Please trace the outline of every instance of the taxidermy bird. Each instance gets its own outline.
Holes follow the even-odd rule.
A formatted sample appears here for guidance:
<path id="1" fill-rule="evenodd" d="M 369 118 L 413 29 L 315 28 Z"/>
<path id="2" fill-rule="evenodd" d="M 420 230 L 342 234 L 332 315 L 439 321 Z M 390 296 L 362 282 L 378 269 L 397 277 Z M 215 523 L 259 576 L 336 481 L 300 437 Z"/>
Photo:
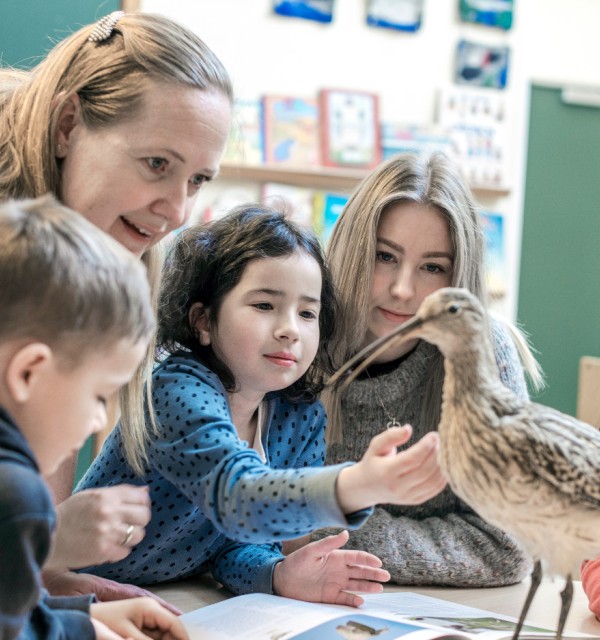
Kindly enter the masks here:
<path id="1" fill-rule="evenodd" d="M 548 572 L 566 578 L 556 636 L 560 640 L 572 599 L 572 572 L 577 571 L 581 560 L 600 556 L 600 431 L 554 409 L 519 398 L 501 383 L 489 338 L 488 319 L 479 300 L 465 289 L 443 288 L 427 296 L 413 318 L 368 346 L 340 368 L 327 384 L 340 393 L 366 367 L 388 349 L 410 339 L 421 338 L 437 346 L 443 355 L 445 372 L 441 417 L 438 429 L 440 441 L 439 464 L 453 491 L 486 520 L 513 535 L 534 559 L 531 583 L 513 638 L 517 639 L 542 576 L 542 560 Z"/>

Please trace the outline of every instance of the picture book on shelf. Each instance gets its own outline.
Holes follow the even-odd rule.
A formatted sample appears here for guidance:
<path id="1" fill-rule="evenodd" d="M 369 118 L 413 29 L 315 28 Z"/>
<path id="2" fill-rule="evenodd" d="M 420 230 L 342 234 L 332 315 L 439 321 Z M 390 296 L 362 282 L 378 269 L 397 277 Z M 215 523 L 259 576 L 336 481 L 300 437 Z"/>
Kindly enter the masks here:
<path id="1" fill-rule="evenodd" d="M 507 288 L 506 271 L 506 264 L 504 242 L 504 217 L 500 214 L 489 211 L 482 211 L 480 212 L 486 245 L 486 280 L 489 292 L 492 297 L 497 299 L 503 297 L 506 293 Z"/>
<path id="2" fill-rule="evenodd" d="M 236 597 L 186 613 L 180 618 L 192 640 L 223 640 L 233 638 L 240 640 L 317 640 L 338 638 L 342 640 L 376 638 L 383 640 L 402 638 L 408 640 L 509 640 L 513 635 L 516 619 L 412 592 L 390 592 L 364 596 L 365 603 L 360 608 L 312 603 L 264 594 L 249 594 Z M 525 623 L 520 636 L 522 640 L 553 638 L 556 632 Z M 593 638 L 591 635 L 564 630 L 563 640 L 574 638 Z"/>
<path id="3" fill-rule="evenodd" d="M 451 157 L 453 150 L 452 141 L 445 129 L 431 127 L 422 127 L 411 125 L 406 125 L 390 122 L 381 122 L 381 138 L 382 160 L 386 160 L 397 154 L 406 152 L 425 153 L 436 151 L 442 151 Z"/>
<path id="4" fill-rule="evenodd" d="M 261 125 L 262 119 L 262 105 L 259 99 L 244 99 L 240 98 L 235 100 L 233 110 L 232 125 L 222 162 L 227 163 L 249 165 L 257 165 L 263 162 L 263 150 Z"/>
<path id="5" fill-rule="evenodd" d="M 324 89 L 319 92 L 319 100 L 321 120 L 321 132 L 322 164 L 326 166 L 343 167 L 356 167 L 373 168 L 381 161 L 378 96 L 372 93 L 331 89 Z"/>
<path id="6" fill-rule="evenodd" d="M 317 191 L 314 196 L 313 227 L 323 244 L 326 244 L 337 220 L 349 198 L 349 195 L 340 194 L 323 191 Z"/>
<path id="7" fill-rule="evenodd" d="M 299 166 L 314 166 L 320 164 L 319 151 L 319 109 L 317 101 L 312 98 L 267 95 L 263 97 L 262 125 L 264 148 L 264 162 L 269 163 L 280 163 Z"/>

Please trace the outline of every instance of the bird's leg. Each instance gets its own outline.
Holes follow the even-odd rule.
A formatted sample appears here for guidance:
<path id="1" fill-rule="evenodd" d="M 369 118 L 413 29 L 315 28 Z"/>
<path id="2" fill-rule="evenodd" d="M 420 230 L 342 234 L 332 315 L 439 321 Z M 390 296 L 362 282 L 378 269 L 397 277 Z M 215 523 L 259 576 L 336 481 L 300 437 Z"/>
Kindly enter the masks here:
<path id="1" fill-rule="evenodd" d="M 569 612 L 572 600 L 573 592 L 573 587 L 571 574 L 567 574 L 565 587 L 561 592 L 561 599 L 562 603 L 556 636 L 556 640 L 561 640 L 563 631 L 567 616 Z"/>
<path id="2" fill-rule="evenodd" d="M 517 624 L 513 636 L 513 640 L 517 640 L 525 620 L 525 618 L 529 609 L 534 596 L 541 582 L 542 576 L 542 572 L 541 561 L 537 560 L 534 564 L 531 576 L 531 582 L 529 590 Z"/>

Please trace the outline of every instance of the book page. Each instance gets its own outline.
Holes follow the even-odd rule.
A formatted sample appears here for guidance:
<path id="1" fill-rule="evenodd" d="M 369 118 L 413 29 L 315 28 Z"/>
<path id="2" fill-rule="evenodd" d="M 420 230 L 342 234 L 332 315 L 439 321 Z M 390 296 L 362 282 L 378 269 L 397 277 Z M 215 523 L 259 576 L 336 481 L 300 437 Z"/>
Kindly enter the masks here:
<path id="1" fill-rule="evenodd" d="M 391 592 L 364 596 L 365 603 L 362 608 L 374 614 L 380 613 L 417 624 L 444 628 L 468 634 L 481 640 L 512 638 L 517 618 L 502 615 L 476 608 L 412 592 Z M 531 625 L 526 622 L 521 631 L 520 638 L 525 639 L 555 637 L 555 630 Z M 565 629 L 563 633 L 563 639 L 593 637 L 586 634 Z"/>
<path id="2" fill-rule="evenodd" d="M 417 625 L 391 619 L 384 613 L 371 616 L 361 609 L 310 603 L 261 594 L 251 594 L 230 599 L 183 615 L 180 619 L 184 624 L 192 640 L 229 640 L 233 638 L 240 640 L 316 640 L 322 638 L 338 638 L 342 640 L 359 640 L 376 637 L 380 640 L 391 640 L 402 637 L 407 640 L 464 639 L 468 636 L 424 628 Z"/>
<path id="3" fill-rule="evenodd" d="M 376 637 L 380 640 L 393 640 L 399 638 L 406 640 L 502 640 L 512 638 L 516 622 L 515 618 L 411 592 L 398 592 L 364 595 L 365 604 L 359 608 L 311 603 L 263 594 L 251 594 L 235 597 L 180 616 L 192 640 L 222 640 L 234 638 L 238 640 L 319 640 L 323 639 L 364 640 Z M 555 631 L 525 624 L 520 637 L 524 640 L 529 639 L 554 638 Z M 594 637 L 587 634 L 565 631 L 562 639 Z"/>

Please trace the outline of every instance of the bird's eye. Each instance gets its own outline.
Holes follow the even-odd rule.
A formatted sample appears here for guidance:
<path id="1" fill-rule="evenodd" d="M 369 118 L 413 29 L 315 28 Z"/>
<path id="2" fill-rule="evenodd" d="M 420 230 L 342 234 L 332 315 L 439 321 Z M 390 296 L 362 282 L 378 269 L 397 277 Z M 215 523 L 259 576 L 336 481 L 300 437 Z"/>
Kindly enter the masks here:
<path id="1" fill-rule="evenodd" d="M 460 305 L 456 304 L 451 304 L 448 308 L 449 313 L 454 314 L 458 313 L 460 309 Z"/>

